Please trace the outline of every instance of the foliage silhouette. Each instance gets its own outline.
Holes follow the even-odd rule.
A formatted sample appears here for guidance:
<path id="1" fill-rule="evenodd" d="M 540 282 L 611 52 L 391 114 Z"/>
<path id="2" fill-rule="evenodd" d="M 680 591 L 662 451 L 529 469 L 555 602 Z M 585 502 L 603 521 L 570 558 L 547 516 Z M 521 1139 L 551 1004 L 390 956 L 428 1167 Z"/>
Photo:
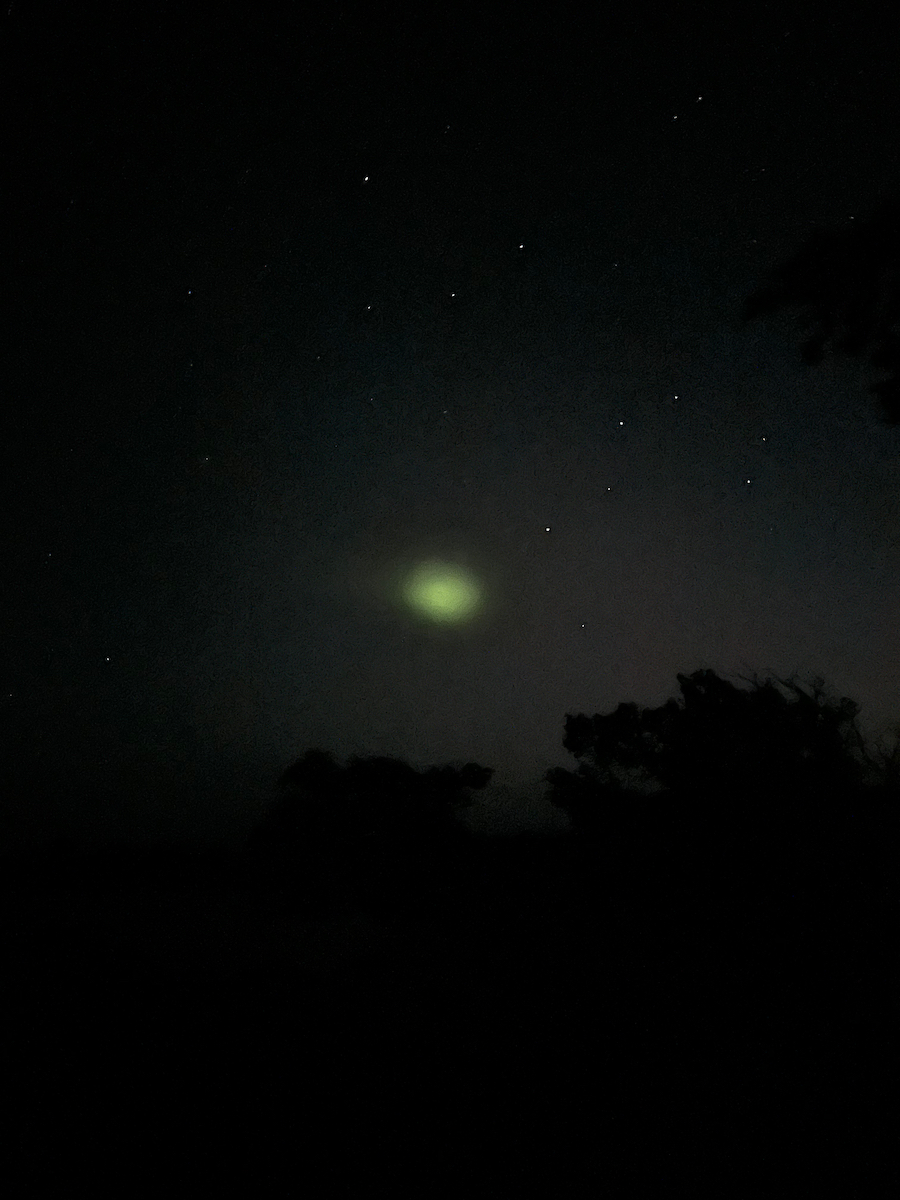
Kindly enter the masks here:
<path id="1" fill-rule="evenodd" d="M 849 227 L 820 231 L 797 254 L 770 272 L 770 281 L 757 290 L 744 304 L 744 319 L 749 320 L 787 308 L 804 310 L 811 333 L 802 346 L 802 358 L 809 364 L 821 363 L 827 349 L 853 357 L 866 356 L 873 367 L 888 374 L 869 389 L 880 399 L 884 425 L 900 425 L 900 197 L 893 197 L 881 205 L 867 221 L 854 221 Z"/>
<path id="2" fill-rule="evenodd" d="M 641 817 L 696 840 L 725 835 L 733 848 L 744 837 L 748 846 L 764 832 L 770 846 L 792 847 L 837 801 L 857 792 L 873 764 L 856 724 L 858 707 L 851 699 L 828 700 L 818 679 L 809 694 L 795 682 L 778 679 L 754 680 L 752 691 L 742 691 L 710 670 L 677 676 L 683 699 L 671 699 L 657 709 L 639 709 L 635 703 L 623 703 L 608 715 L 566 714 L 564 745 L 580 762 L 575 772 L 560 767 L 547 772 L 548 800 L 565 811 L 575 832 L 590 836 L 634 830 Z"/>
<path id="3" fill-rule="evenodd" d="M 282 795 L 251 834 L 251 846 L 265 863 L 264 869 L 274 878 L 287 879 L 294 896 L 329 906 L 351 903 L 377 907 L 402 905 L 445 885 L 467 831 L 457 820 L 457 812 L 473 803 L 472 792 L 488 785 L 494 771 L 471 762 L 460 768 L 449 766 L 431 767 L 421 772 L 402 760 L 385 756 L 353 757 L 342 767 L 329 752 L 311 748 L 280 777 Z"/>
<path id="4" fill-rule="evenodd" d="M 838 977 L 827 981 L 836 1005 L 858 1006 L 860 980 L 881 989 L 895 962 L 900 807 L 894 756 L 871 757 L 856 724 L 858 706 L 851 699 L 828 700 L 818 679 L 809 693 L 794 682 L 774 678 L 744 692 L 706 669 L 677 677 L 683 697 L 651 710 L 624 703 L 608 715 L 567 714 L 564 744 L 579 761 L 575 772 L 557 768 L 547 772 L 548 799 L 567 813 L 591 887 L 595 912 L 604 913 L 625 940 L 646 947 L 699 939 L 699 958 L 681 949 L 675 959 L 700 979 L 732 957 L 737 971 L 778 972 L 796 979 L 799 996 L 828 962 Z"/>

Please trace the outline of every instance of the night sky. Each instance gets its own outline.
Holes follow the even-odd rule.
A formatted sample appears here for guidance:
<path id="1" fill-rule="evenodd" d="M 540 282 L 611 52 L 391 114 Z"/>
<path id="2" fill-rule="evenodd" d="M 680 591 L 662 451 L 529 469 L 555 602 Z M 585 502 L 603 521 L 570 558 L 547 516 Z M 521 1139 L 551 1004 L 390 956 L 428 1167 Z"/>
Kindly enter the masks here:
<path id="1" fill-rule="evenodd" d="M 52 6 L 17 2 L 5 14 L 6 125 L 15 140 L 7 186 L 11 301 L 2 442 L 8 533 L 2 580 L 4 761 L 11 779 L 6 836 L 23 829 L 160 833 L 236 829 L 281 770 L 311 745 L 349 754 L 394 754 L 418 766 L 472 760 L 495 769 L 495 783 L 533 796 L 519 815 L 536 820 L 546 768 L 574 763 L 562 745 L 566 712 L 607 712 L 626 699 L 654 707 L 677 693 L 677 671 L 815 677 L 862 704 L 861 728 L 873 735 L 900 718 L 896 619 L 900 597 L 900 432 L 882 426 L 865 365 L 835 359 L 813 369 L 800 362 L 801 327 L 789 316 L 745 323 L 744 300 L 818 229 L 862 220 L 899 187 L 896 51 L 900 20 L 889 5 L 850 5 L 834 19 L 814 5 L 672 6 L 669 17 L 631 3 L 587 21 L 480 5 L 319 6 L 278 21 L 234 5 L 208 23 L 175 4 Z M 481 588 L 481 608 L 459 624 L 430 626 L 396 601 L 394 582 L 431 560 L 465 569 Z"/>

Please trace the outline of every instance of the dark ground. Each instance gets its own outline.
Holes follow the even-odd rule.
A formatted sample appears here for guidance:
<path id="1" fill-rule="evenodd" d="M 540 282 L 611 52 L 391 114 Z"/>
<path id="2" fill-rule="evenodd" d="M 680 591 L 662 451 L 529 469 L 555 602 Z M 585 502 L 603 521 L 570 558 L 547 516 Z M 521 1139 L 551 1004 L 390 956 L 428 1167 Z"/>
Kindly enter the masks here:
<path id="1" fill-rule="evenodd" d="M 874 1180 L 895 1168 L 878 1143 L 888 1126 L 896 1062 L 897 904 L 833 881 L 828 888 L 748 866 L 710 870 L 697 846 L 676 851 L 622 835 L 599 851 L 565 838 L 476 843 L 466 869 L 438 899 L 411 901 L 403 913 L 380 911 L 357 926 L 355 948 L 315 958 L 302 930 L 316 924 L 276 892 L 265 893 L 235 866 L 190 860 L 162 874 L 158 865 L 86 870 L 6 879 L 4 1075 L 15 1115 L 6 1132 L 7 1151 L 28 1164 L 27 1194 L 78 1186 L 96 1194 L 229 1188 L 261 1195 L 454 1192 L 499 1197 L 534 1190 L 562 1197 L 609 1187 L 615 1195 L 668 1194 L 673 1188 L 727 1195 L 801 1195 L 821 1179 L 857 1195 L 882 1195 Z M 316 925 L 335 946 L 351 916 Z"/>

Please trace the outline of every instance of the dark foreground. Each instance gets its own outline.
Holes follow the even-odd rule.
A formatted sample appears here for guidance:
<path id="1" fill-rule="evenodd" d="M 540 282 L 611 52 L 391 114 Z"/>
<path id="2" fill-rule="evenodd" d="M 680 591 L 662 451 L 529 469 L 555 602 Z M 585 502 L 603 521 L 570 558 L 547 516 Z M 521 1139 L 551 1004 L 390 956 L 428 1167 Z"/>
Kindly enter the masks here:
<path id="1" fill-rule="evenodd" d="M 807 1195 L 824 1184 L 858 1196 L 891 1195 L 897 1174 L 889 1147 L 896 1101 L 897 905 L 878 891 L 773 876 L 755 892 L 678 854 L 661 863 L 631 844 L 606 848 L 601 866 L 568 839 L 524 840 L 479 849 L 466 873 L 436 898 L 355 918 L 305 914 L 230 870 L 197 872 L 191 883 L 153 876 L 67 885 L 8 883 L 4 943 L 4 1088 L 13 1109 L 3 1137 L 20 1195 L 87 1189 L 92 1195 L 191 1194 L 222 1189 L 262 1196 L 367 1194 L 496 1196 L 543 1195 Z"/>

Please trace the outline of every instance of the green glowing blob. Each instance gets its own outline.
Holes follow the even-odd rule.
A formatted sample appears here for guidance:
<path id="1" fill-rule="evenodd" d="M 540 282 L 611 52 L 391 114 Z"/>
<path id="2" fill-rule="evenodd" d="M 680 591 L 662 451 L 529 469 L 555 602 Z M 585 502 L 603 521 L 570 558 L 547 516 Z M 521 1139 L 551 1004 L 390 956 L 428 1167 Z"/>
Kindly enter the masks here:
<path id="1" fill-rule="evenodd" d="M 472 577 L 460 567 L 438 562 L 428 562 L 420 565 L 413 570 L 406 581 L 403 590 L 406 603 L 419 615 L 433 622 L 444 623 L 458 622 L 474 615 L 480 604 L 480 589 Z"/>

